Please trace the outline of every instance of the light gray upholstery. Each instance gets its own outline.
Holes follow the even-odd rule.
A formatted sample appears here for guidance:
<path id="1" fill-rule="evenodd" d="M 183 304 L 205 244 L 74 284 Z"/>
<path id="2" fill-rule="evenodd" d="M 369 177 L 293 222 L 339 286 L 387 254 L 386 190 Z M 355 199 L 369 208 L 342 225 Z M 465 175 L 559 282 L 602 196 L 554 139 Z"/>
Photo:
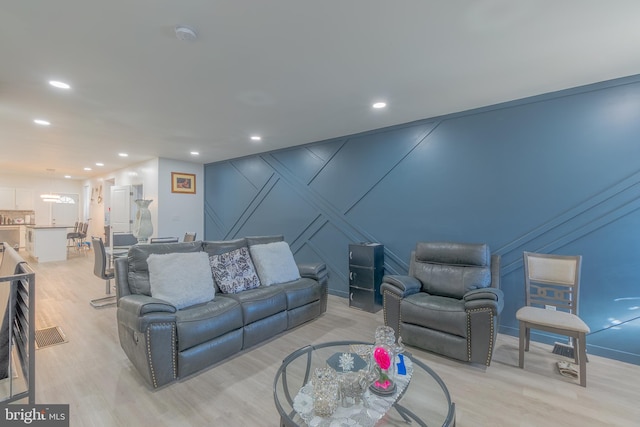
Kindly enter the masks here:
<path id="1" fill-rule="evenodd" d="M 504 305 L 502 292 L 499 288 L 499 276 L 500 256 L 491 255 L 489 247 L 485 244 L 452 243 L 446 242 L 419 242 L 412 253 L 408 275 L 385 275 L 381 287 L 383 298 L 385 324 L 392 327 L 402 339 L 404 344 L 414 346 L 459 360 L 490 365 L 498 326 L 498 317 Z"/>
<path id="2" fill-rule="evenodd" d="M 299 265 L 301 278 L 291 282 L 260 287 L 235 294 L 222 294 L 217 288 L 214 300 L 179 310 L 169 303 L 151 296 L 147 258 L 151 253 L 189 252 L 204 251 L 211 255 L 224 253 L 245 246 L 284 240 L 282 236 L 260 236 L 226 241 L 204 241 L 143 245 L 136 245 L 129 250 L 128 257 L 116 259 L 116 289 L 118 300 L 117 319 L 120 344 L 132 363 L 148 383 L 155 388 L 185 377 L 226 359 L 236 353 L 319 316 L 326 311 L 328 274 L 324 263 Z"/>

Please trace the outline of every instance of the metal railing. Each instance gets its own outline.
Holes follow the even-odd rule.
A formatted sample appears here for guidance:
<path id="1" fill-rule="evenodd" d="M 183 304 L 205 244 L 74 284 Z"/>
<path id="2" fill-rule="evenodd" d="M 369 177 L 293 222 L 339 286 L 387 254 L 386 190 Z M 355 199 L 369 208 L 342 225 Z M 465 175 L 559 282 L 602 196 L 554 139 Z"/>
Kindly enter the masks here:
<path id="1" fill-rule="evenodd" d="M 6 335 L 0 332 L 0 336 L 7 337 L 7 342 L 1 342 L 0 347 L 8 350 L 8 374 L 6 380 L 8 384 L 8 392 L 0 397 L 0 403 L 8 403 L 27 398 L 29 404 L 35 404 L 35 273 L 27 263 L 22 260 L 15 250 L 7 243 L 3 241 L 3 262 L 10 262 L 5 257 L 10 257 L 15 265 L 15 274 L 0 276 L 0 285 L 10 287 L 5 316 L 2 328 L 8 328 Z M 14 368 L 20 371 L 14 373 Z"/>

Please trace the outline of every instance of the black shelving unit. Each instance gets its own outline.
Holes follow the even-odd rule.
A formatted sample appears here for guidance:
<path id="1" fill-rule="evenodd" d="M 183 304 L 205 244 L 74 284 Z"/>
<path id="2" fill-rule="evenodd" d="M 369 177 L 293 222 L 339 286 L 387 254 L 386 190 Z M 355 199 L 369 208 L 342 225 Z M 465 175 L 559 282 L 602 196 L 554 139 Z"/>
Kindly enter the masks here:
<path id="1" fill-rule="evenodd" d="M 349 245 L 349 306 L 370 312 L 376 312 L 382 308 L 382 296 L 380 293 L 380 287 L 384 273 L 384 245 L 377 243 L 359 243 Z"/>

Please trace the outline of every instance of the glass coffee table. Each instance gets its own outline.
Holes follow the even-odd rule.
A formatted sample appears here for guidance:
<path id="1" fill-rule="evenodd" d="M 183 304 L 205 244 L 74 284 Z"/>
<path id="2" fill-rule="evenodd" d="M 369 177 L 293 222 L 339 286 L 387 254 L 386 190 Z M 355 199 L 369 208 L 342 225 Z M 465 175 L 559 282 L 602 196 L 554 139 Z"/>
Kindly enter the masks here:
<path id="1" fill-rule="evenodd" d="M 405 387 L 399 387 L 389 404 L 390 408 L 384 413 L 377 404 L 378 398 L 367 391 L 362 401 L 347 408 L 340 407 L 334 414 L 343 418 L 330 419 L 314 416 L 312 399 L 306 395 L 310 380 L 316 368 L 324 368 L 331 366 L 337 355 L 347 353 L 354 354 L 354 348 L 373 345 L 372 343 L 353 341 L 338 341 L 306 346 L 297 350 L 286 357 L 276 374 L 273 391 L 275 404 L 280 416 L 282 427 L 303 426 L 317 427 L 328 426 L 405 426 L 409 425 L 429 427 L 440 426 L 446 427 L 455 426 L 455 406 L 443 381 L 432 369 L 406 351 L 403 353 L 407 368 L 407 377 L 399 379 L 398 384 L 404 381 Z"/>

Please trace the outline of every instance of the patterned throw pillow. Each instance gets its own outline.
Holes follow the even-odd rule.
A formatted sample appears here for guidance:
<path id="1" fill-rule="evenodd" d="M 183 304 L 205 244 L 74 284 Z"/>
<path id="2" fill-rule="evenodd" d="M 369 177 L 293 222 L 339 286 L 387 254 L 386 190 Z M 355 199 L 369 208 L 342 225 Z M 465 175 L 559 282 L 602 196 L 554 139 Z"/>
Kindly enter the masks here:
<path id="1" fill-rule="evenodd" d="M 232 251 L 218 255 L 213 255 L 209 257 L 212 273 L 216 283 L 222 293 L 235 293 L 254 288 L 260 286 L 260 282 L 256 272 L 247 247 L 242 247 Z"/>

